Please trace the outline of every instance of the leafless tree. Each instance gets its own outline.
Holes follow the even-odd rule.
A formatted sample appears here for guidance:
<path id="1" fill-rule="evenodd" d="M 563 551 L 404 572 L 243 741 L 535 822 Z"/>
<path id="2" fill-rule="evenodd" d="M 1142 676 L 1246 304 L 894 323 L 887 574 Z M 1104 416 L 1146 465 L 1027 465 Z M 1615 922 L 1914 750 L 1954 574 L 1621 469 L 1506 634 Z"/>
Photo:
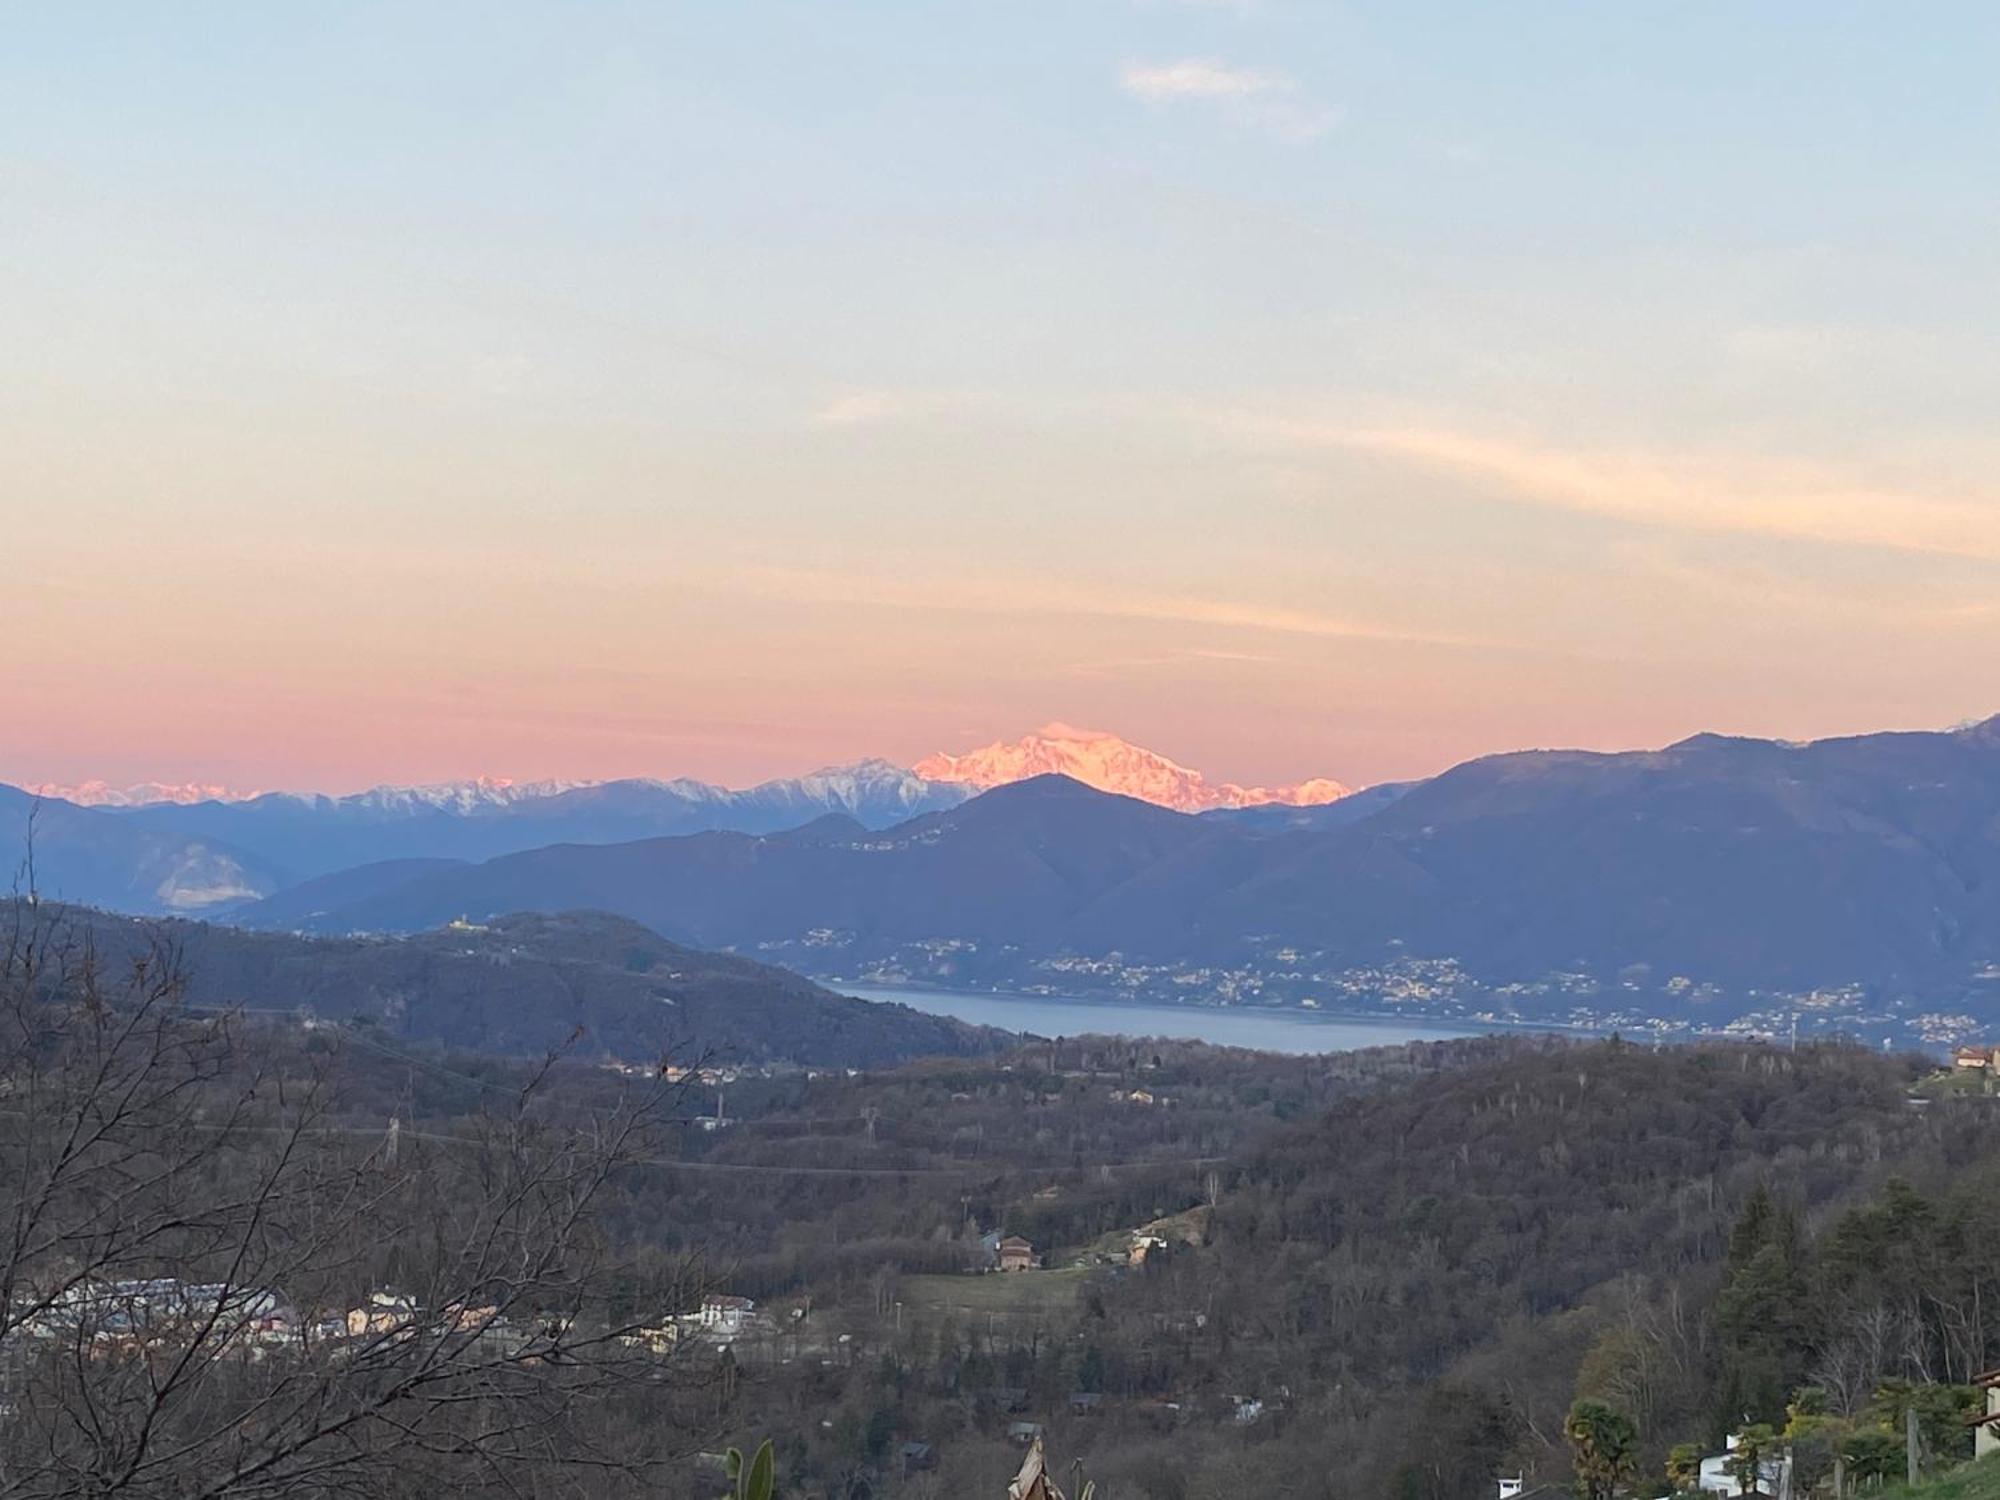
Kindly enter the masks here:
<path id="1" fill-rule="evenodd" d="M 1826 1389 L 1836 1410 L 1850 1416 L 1863 1409 L 1910 1341 L 1912 1320 L 1903 1311 L 1878 1300 L 1855 1305 L 1840 1316 L 1837 1334 L 1824 1342 L 1811 1375 L 1814 1383 Z"/>
<path id="2" fill-rule="evenodd" d="M 529 1074 L 497 1108 L 428 1132 L 404 1131 L 392 1154 L 378 1129 L 342 1122 L 335 1068 L 311 1061 L 295 1033 L 189 1009 L 180 955 L 163 939 L 139 953 L 101 954 L 50 907 L 16 900 L 0 913 L 0 1497 L 622 1494 L 673 1454 L 679 1363 L 640 1330 L 694 1295 L 686 1266 L 641 1273 L 614 1253 L 595 1217 L 604 1197 L 643 1154 L 665 1085 L 626 1090 L 586 1111 L 553 1097 L 551 1065 Z"/>

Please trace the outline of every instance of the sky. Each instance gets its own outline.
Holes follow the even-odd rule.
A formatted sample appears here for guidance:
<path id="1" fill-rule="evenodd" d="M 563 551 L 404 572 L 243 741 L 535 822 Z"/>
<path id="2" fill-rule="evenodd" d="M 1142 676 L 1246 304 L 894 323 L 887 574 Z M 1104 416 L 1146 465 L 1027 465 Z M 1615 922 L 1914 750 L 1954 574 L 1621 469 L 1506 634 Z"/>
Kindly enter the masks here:
<path id="1" fill-rule="evenodd" d="M 874 754 L 905 762 L 1063 720 L 1108 728 L 1224 779 L 1266 784 L 1325 774 L 1359 786 L 1523 746 L 1655 746 L 1701 730 L 1799 737 L 1952 723 L 2000 712 L 2000 10 L 1971 4 L 1343 4 L 1280 0 L 739 0 L 735 3 L 0 4 L 0 551 L 0 781 L 181 780 L 328 789 L 470 776 L 695 775 L 736 785 Z"/>

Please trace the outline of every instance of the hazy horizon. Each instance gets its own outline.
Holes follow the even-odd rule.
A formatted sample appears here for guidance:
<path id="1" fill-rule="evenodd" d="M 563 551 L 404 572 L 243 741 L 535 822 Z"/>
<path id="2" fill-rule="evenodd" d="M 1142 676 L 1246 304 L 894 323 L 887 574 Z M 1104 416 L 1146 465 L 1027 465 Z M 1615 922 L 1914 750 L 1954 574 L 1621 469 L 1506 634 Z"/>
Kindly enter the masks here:
<path id="1" fill-rule="evenodd" d="M 484 783 L 505 787 L 547 783 L 590 785 L 622 780 L 695 780 L 744 791 L 760 784 L 846 770 L 866 762 L 884 762 L 907 771 L 925 757 L 866 753 L 843 760 L 799 763 L 745 781 L 708 777 L 672 767 L 602 776 L 564 774 L 559 771 L 520 775 L 501 770 L 474 770 L 452 775 L 410 780 L 376 777 L 344 784 L 312 785 L 267 779 L 227 782 L 200 775 L 178 778 L 145 775 L 119 779 L 89 774 L 68 780 L 0 773 L 0 783 L 50 795 L 89 790 L 119 792 L 148 787 L 180 789 L 198 788 L 228 799 L 276 792 L 344 796 L 385 788 Z M 1531 745 L 1495 747 L 1468 757 L 1547 751 L 1583 750 L 1609 753 L 1654 751 L 1695 735 L 1719 731 L 1693 729 L 1671 741 L 1645 745 Z M 1138 744 L 1137 748 L 1160 754 L 1185 768 L 1201 773 L 1210 783 L 1263 784 L 1228 773 L 1227 769 L 1192 763 L 1154 745 Z M 1948 732 L 1982 723 L 1994 715 L 1976 714 L 1946 724 L 1873 726 L 1853 733 Z M 1450 768 L 1444 765 L 1376 782 L 1348 781 L 1350 793 L 1385 783 L 1420 780 Z M 1342 781 L 1337 771 L 1307 768 L 1271 780 L 1268 785 L 1285 786 L 1324 775 Z M 1046 729 L 1068 729 L 1059 723 L 1004 737 L 1008 743 Z M 1756 736 L 1786 743 L 1809 743 L 1799 736 Z M 1091 730 L 1091 734 L 1107 734 L 1135 743 L 1111 730 Z M 1810 737 L 1814 739 L 1843 738 L 1838 734 Z M 951 752 L 981 747 L 944 747 Z"/>
<path id="2" fill-rule="evenodd" d="M 737 786 L 876 754 L 897 761 L 1012 737 L 1050 718 L 1101 725 L 1221 779 L 1395 781 L 1501 749 L 1654 747 L 1702 730 L 1799 739 L 1976 718 L 2000 705 L 2000 437 L 1990 153 L 2000 110 L 1983 70 L 2000 17 L 1965 5 L 1910 16 L 1867 7 L 1330 7 L 1269 0 L 1116 0 L 1007 7 L 501 4 L 217 9 L 196 28 L 169 7 L 36 7 L 19 15 L 0 72 L 11 106 L 0 123 L 0 423 L 9 550 L 32 564 L 0 598 L 0 777 L 352 789 L 381 782 L 686 775 Z"/>

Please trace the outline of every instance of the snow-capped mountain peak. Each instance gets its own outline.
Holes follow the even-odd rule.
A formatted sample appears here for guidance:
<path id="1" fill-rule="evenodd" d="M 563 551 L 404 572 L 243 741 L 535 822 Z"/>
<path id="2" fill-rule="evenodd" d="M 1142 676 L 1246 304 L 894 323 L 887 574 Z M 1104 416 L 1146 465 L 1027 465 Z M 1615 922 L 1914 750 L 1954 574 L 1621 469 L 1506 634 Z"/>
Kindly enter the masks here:
<path id="1" fill-rule="evenodd" d="M 847 765 L 825 767 L 800 777 L 765 783 L 746 794 L 822 805 L 858 814 L 870 809 L 900 810 L 911 815 L 949 805 L 960 796 L 971 796 L 971 789 L 959 790 L 957 783 L 948 786 L 926 779 L 911 770 L 880 758 L 870 758 Z"/>
<path id="2" fill-rule="evenodd" d="M 52 783 L 30 784 L 22 789 L 44 799 L 59 800 L 82 806 L 124 808 L 149 806 L 167 803 L 184 806 L 204 802 L 236 802 L 249 800 L 261 794 L 255 791 L 243 792 L 219 784 L 146 782 L 120 787 L 101 779 L 92 779 L 73 785 Z"/>
<path id="3" fill-rule="evenodd" d="M 450 782 L 412 786 L 380 785 L 342 800 L 350 805 L 395 812 L 431 810 L 464 814 L 546 798 L 597 784 L 589 781 L 542 780 L 518 781 L 502 777 L 479 776 Z"/>
<path id="4" fill-rule="evenodd" d="M 1099 790 L 1125 795 L 1186 813 L 1269 804 L 1316 805 L 1336 801 L 1350 792 L 1342 783 L 1320 777 L 1288 787 L 1268 788 L 1209 782 L 1202 773 L 1108 733 L 1056 722 L 1012 742 L 999 742 L 959 755 L 940 753 L 921 760 L 911 769 L 928 781 L 957 782 L 984 789 L 1047 774 L 1062 774 Z"/>

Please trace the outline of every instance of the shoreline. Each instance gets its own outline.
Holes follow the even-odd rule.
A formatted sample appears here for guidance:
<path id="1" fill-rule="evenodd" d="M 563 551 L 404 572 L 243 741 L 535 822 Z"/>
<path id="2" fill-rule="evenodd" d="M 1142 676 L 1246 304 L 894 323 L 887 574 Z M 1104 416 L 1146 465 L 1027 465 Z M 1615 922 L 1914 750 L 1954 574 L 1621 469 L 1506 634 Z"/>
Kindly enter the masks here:
<path id="1" fill-rule="evenodd" d="M 908 1004 L 902 996 L 913 991 L 957 1000 L 1053 1005 L 1114 1011 L 1141 1009 L 1165 1013 L 1192 1012 L 1197 1014 L 1258 1018 L 1289 1024 L 1323 1023 L 1359 1027 L 1400 1028 L 1454 1032 L 1458 1038 L 1482 1035 L 1538 1034 L 1602 1040 L 1618 1035 L 1637 1046 L 1667 1046 L 1718 1041 L 1763 1041 L 1775 1045 L 1784 1039 L 1776 1035 L 1750 1036 L 1718 1031 L 1695 1031 L 1671 1037 L 1604 1026 L 1590 1026 L 1571 1022 L 1422 1016 L 1400 1013 L 1296 1007 L 1242 1006 L 1199 1000 L 1180 1001 L 1063 994 L 1041 995 L 1005 990 L 956 989 L 934 984 L 887 984 L 815 979 L 821 986 L 859 999 Z M 1898 1050 L 1947 1054 L 1952 1043 L 1912 1040 L 1901 1043 Z M 1844 1032 L 1810 1037 L 1817 1041 Z M 856 988 L 867 989 L 870 994 L 854 994 Z"/>
<path id="2" fill-rule="evenodd" d="M 1291 1024 L 1318 1024 L 1445 1031 L 1459 1034 L 1441 1040 L 1482 1035 L 1528 1033 L 1598 1036 L 1607 1032 L 1563 1022 L 1510 1021 L 1302 1007 L 1243 1006 L 1201 1001 L 1177 1001 L 1060 994 L 1040 995 L 1014 991 L 954 989 L 934 984 L 891 984 L 823 979 L 814 981 L 853 998 L 909 1004 L 902 996 L 910 993 L 929 994 L 956 1000 L 1053 1005 L 1111 1011 L 1147 1010 L 1251 1018 Z"/>

